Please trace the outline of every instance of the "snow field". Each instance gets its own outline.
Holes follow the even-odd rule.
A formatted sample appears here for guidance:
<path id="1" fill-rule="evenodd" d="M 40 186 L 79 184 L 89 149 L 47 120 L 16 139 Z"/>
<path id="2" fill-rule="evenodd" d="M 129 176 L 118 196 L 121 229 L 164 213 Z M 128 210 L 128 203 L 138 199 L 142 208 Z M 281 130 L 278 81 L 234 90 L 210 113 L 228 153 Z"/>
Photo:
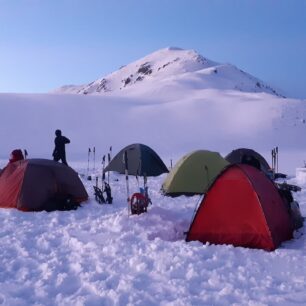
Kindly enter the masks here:
<path id="1" fill-rule="evenodd" d="M 204 244 L 197 242 L 185 243 L 184 232 L 188 230 L 195 207 L 199 200 L 199 196 L 173 198 L 163 197 L 159 192 L 164 176 L 148 179 L 149 190 L 153 205 L 149 207 L 148 213 L 137 216 L 127 216 L 125 176 L 111 174 L 110 179 L 114 200 L 112 205 L 98 205 L 93 198 L 93 181 L 83 180 L 91 199 L 76 211 L 24 213 L 16 210 L 0 209 L 0 218 L 2 226 L 0 231 L 2 250 L 0 254 L 0 303 L 5 305 L 207 305 L 293 305 L 306 303 L 305 266 L 305 241 L 304 228 L 299 232 L 294 240 L 283 243 L 281 247 L 274 252 Z M 301 205 L 302 213 L 306 213 L 306 191 L 304 187 L 301 193 L 294 194 Z M 138 187 L 135 178 L 130 177 L 130 191 L 135 193 Z M 78 167 L 79 173 L 86 173 L 86 167 Z M 295 183 L 295 177 L 288 182 Z"/>
<path id="2" fill-rule="evenodd" d="M 97 162 L 101 162 L 101 156 L 106 153 L 112 144 L 114 154 L 125 146 L 134 143 L 144 143 L 156 151 L 168 165 L 171 158 L 175 162 L 183 155 L 197 149 L 217 151 L 225 155 L 235 148 L 244 147 L 251 148 L 259 152 L 266 152 L 265 156 L 270 162 L 270 150 L 277 145 L 280 150 L 280 158 L 285 157 L 286 152 L 291 151 L 285 161 L 280 163 L 281 171 L 294 174 L 295 168 L 303 165 L 306 138 L 301 136 L 305 134 L 306 125 L 301 118 L 305 117 L 305 109 L 303 101 L 276 98 L 264 93 L 243 93 L 235 91 L 202 90 L 188 91 L 186 96 L 180 96 L 180 92 L 173 91 L 168 95 L 152 91 L 148 87 L 147 96 L 119 96 L 51 94 L 28 95 L 22 94 L 0 94 L 0 110 L 4 115 L 1 122 L 0 136 L 2 141 L 0 158 L 6 159 L 12 150 L 18 148 L 27 149 L 30 158 L 51 158 L 55 130 L 60 129 L 72 142 L 66 147 L 68 160 L 87 160 L 88 147 L 96 147 Z M 299 156 L 293 154 L 299 151 Z"/>

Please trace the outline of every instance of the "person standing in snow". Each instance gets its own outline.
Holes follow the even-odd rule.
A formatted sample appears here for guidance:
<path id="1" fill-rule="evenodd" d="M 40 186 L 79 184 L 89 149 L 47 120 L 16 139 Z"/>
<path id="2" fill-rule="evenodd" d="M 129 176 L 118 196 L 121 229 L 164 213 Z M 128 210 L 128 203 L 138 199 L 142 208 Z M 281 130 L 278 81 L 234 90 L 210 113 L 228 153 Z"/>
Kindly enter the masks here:
<path id="1" fill-rule="evenodd" d="M 63 136 L 61 130 L 56 130 L 55 133 L 56 137 L 54 141 L 55 143 L 55 147 L 53 153 L 53 157 L 54 161 L 58 161 L 61 160 L 63 164 L 67 165 L 68 166 L 66 159 L 65 144 L 71 143 L 70 142 L 70 141 L 67 137 Z"/>

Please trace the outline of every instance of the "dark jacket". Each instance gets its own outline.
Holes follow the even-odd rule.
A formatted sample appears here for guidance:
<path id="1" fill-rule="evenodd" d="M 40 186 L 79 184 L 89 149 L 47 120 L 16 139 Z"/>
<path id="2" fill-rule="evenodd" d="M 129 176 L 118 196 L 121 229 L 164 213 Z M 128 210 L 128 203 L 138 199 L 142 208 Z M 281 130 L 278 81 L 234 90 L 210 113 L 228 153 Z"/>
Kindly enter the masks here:
<path id="1" fill-rule="evenodd" d="M 71 143 L 70 142 L 70 140 L 64 136 L 60 135 L 61 136 L 56 136 L 55 141 L 55 148 L 53 152 L 53 156 L 56 157 L 56 156 L 60 157 L 64 155 L 65 155 L 65 144 Z"/>

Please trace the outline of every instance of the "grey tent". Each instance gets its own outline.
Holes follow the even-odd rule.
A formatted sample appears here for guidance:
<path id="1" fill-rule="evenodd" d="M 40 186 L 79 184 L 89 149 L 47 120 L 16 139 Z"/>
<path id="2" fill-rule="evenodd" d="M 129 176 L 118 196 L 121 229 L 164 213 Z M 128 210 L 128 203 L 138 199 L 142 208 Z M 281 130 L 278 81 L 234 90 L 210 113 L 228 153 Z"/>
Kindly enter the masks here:
<path id="1" fill-rule="evenodd" d="M 240 148 L 234 150 L 225 157 L 226 160 L 232 164 L 243 163 L 243 161 L 246 157 L 250 157 L 257 160 L 260 165 L 260 170 L 267 174 L 271 173 L 271 169 L 268 163 L 262 155 L 261 155 L 257 152 L 251 149 L 244 148 Z"/>
<path id="2" fill-rule="evenodd" d="M 158 176 L 164 173 L 169 172 L 167 168 L 161 159 L 154 150 L 147 146 L 139 143 L 130 145 L 124 148 L 113 158 L 109 164 L 105 169 L 105 172 L 110 171 L 114 171 L 124 175 L 125 169 L 124 156 L 125 152 L 127 153 L 128 165 L 128 174 L 138 176 Z"/>

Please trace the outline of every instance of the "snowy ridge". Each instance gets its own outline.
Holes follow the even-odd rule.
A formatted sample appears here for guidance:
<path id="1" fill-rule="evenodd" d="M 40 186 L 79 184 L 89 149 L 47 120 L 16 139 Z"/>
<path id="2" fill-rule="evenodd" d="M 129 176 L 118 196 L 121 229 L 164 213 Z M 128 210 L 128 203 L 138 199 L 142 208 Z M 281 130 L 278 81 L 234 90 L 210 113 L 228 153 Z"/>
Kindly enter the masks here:
<path id="1" fill-rule="evenodd" d="M 78 86 L 68 85 L 55 90 L 56 93 L 100 94 L 107 93 L 117 93 L 124 90 L 125 94 L 129 92 L 134 94 L 140 91 L 142 92 L 148 88 L 155 88 L 162 91 L 164 87 L 173 86 L 174 82 L 183 80 L 190 84 L 195 78 L 198 88 L 210 88 L 236 90 L 247 92 L 266 92 L 278 96 L 282 96 L 278 92 L 258 79 L 240 70 L 234 66 L 229 64 L 219 64 L 204 57 L 193 50 L 186 50 L 170 47 L 155 52 L 126 66 L 122 67 L 118 70 L 109 75 L 87 84 Z"/>

